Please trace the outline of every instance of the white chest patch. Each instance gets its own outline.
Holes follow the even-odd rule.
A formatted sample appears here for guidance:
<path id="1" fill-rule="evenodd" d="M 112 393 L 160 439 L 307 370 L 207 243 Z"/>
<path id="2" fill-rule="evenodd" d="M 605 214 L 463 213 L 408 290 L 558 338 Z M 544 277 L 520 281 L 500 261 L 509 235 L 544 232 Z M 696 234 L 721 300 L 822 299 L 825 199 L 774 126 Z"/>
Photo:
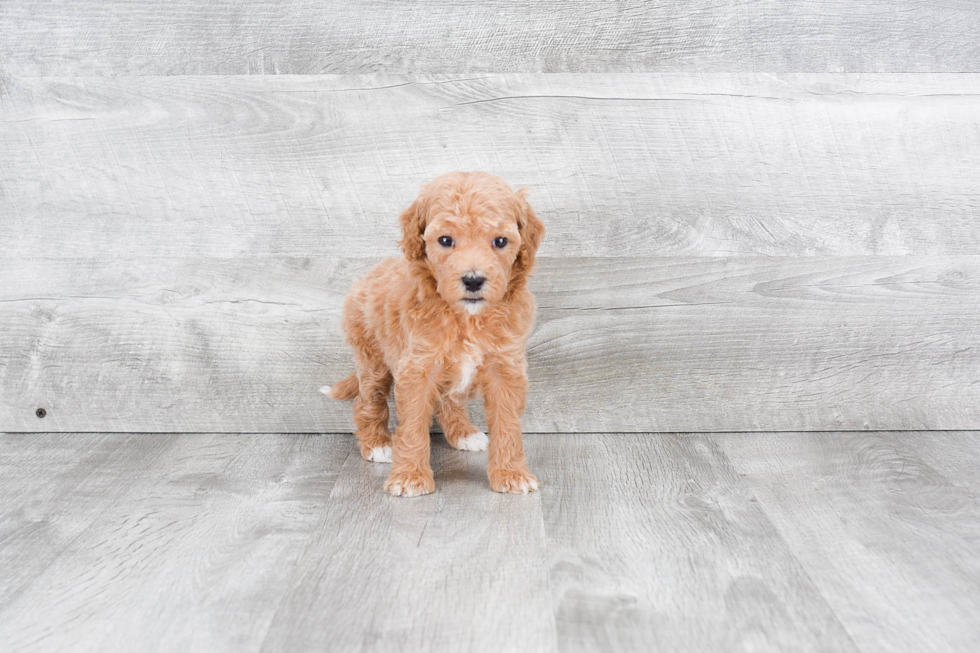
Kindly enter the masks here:
<path id="1" fill-rule="evenodd" d="M 451 392 L 454 394 L 462 394 L 468 389 L 475 375 L 477 369 L 482 362 L 483 358 L 482 352 L 470 343 L 466 343 L 464 350 L 464 354 L 460 362 L 459 371 L 457 381 Z"/>

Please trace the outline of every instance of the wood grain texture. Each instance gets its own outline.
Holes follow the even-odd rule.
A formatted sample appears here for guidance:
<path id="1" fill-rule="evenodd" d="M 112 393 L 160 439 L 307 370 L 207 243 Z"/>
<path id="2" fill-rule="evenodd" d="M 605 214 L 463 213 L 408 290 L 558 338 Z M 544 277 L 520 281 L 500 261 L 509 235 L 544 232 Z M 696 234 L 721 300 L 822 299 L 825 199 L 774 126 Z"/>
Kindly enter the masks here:
<path id="1" fill-rule="evenodd" d="M 978 446 L 977 435 L 971 431 L 948 431 L 921 435 L 917 437 L 901 438 L 899 451 L 917 458 L 955 485 L 968 490 L 980 498 L 980 476 L 973 458 L 973 453 Z M 894 441 L 892 445 L 899 449 L 898 441 Z"/>
<path id="2" fill-rule="evenodd" d="M 433 447 L 433 464 L 437 493 L 412 500 L 389 497 L 381 489 L 390 466 L 365 462 L 355 455 L 348 458 L 318 531 L 313 535 L 262 646 L 263 651 L 317 650 L 368 651 L 557 651 L 556 632 L 548 579 L 540 495 L 504 495 L 491 492 L 486 475 L 486 454 L 453 450 L 440 437 Z"/>
<path id="3" fill-rule="evenodd" d="M 980 498 L 975 490 L 951 481 L 916 455 L 909 441 L 924 449 L 953 437 L 965 444 L 963 464 L 971 467 L 974 477 L 980 467 L 980 438 L 976 432 L 953 436 L 937 433 L 734 434 L 716 438 L 724 451 L 861 651 L 970 651 L 980 646 L 980 626 L 975 616 L 980 612 Z"/>
<path id="4" fill-rule="evenodd" d="M 334 76 L 55 78 L 7 80 L 0 95 L 0 251 L 11 257 L 368 256 L 395 252 L 398 213 L 412 201 L 422 183 L 453 169 L 487 169 L 531 190 L 532 203 L 549 227 L 542 256 L 925 255 L 976 254 L 980 249 L 980 75 L 637 75 L 490 75 L 483 77 Z"/>
<path id="5" fill-rule="evenodd" d="M 561 651 L 662 651 L 857 651 L 849 635 L 709 435 L 652 436 L 642 435 L 540 436 L 531 440 L 543 485 L 541 493 L 549 545 L 550 577 Z"/>
<path id="6" fill-rule="evenodd" d="M 0 8 L 0 59 L 16 74 L 234 74 L 359 73 L 383 70 L 409 72 L 539 71 L 543 72 L 706 71 L 923 71 L 980 72 L 980 53 L 975 36 L 980 26 L 980 12 L 974 3 L 919 0 L 846 0 L 781 3 L 623 1 L 598 3 L 588 0 L 535 3 L 494 0 L 478 3 L 424 1 L 407 4 L 367 0 L 340 2 L 219 0 L 203 6 L 188 0 L 131 2 L 6 0 Z"/>
<path id="7" fill-rule="evenodd" d="M 120 651 L 133 649 L 167 651 L 254 651 L 279 607 L 278 602 L 315 525 L 320 520 L 338 471 L 348 454 L 357 455 L 350 437 L 250 435 L 69 435 L 62 436 L 2 436 L 0 461 L 31 460 L 32 474 L 12 464 L 14 474 L 0 476 L 0 505 L 5 513 L 25 517 L 3 522 L 8 535 L 0 540 L 0 560 L 4 561 L 0 615 L 0 637 L 5 651 Z M 62 460 L 66 447 L 77 449 L 80 454 L 68 461 Z M 28 497 L 11 499 L 9 491 L 30 490 Z M 30 550 L 19 544 L 33 540 Z"/>
<path id="8" fill-rule="evenodd" d="M 529 345 L 531 390 L 524 425 L 528 432 L 788 430 L 974 428 L 980 425 L 980 257 L 883 257 L 709 258 L 543 259 L 532 285 L 539 302 L 538 323 Z M 340 308 L 350 282 L 377 260 L 266 257 L 241 259 L 0 260 L 0 319 L 6 330 L 0 354 L 0 428 L 11 430 L 335 432 L 351 430 L 350 404 L 326 400 L 316 388 L 348 375 L 353 365 L 339 330 Z M 48 410 L 44 420 L 34 416 L 38 406 Z"/>
<path id="9" fill-rule="evenodd" d="M 920 459 L 915 451 L 954 447 L 959 468 L 980 470 L 980 433 L 876 433 L 531 435 L 526 442 L 530 465 L 542 479 L 541 493 L 507 497 L 488 490 L 485 454 L 450 450 L 441 437 L 433 442 L 436 494 L 414 499 L 391 499 L 380 490 L 387 466 L 361 461 L 351 436 L 196 434 L 0 434 L 0 634 L 5 652 L 117 651 L 248 652 L 317 650 L 410 651 L 790 651 L 972 651 L 980 639 L 978 624 L 980 507 L 977 493 Z"/>
<path id="10" fill-rule="evenodd" d="M 173 443 L 169 438 L 147 439 L 132 435 L 31 434 L 27 436 L 0 434 L 0 570 L 0 611 L 12 604 L 60 556 L 70 549 L 107 507 L 120 497 L 126 497 L 145 476 L 146 471 Z"/>

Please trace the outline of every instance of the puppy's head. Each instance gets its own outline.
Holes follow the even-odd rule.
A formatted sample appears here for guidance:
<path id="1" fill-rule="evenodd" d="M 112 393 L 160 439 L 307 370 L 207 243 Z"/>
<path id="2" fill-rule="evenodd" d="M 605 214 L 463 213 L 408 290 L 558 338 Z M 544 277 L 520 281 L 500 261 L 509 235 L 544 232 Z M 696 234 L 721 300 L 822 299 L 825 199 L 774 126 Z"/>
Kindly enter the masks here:
<path id="1" fill-rule="evenodd" d="M 440 296 L 455 309 L 474 315 L 504 298 L 509 291 L 523 285 L 533 266 L 536 252 L 544 233 L 544 227 L 527 202 L 525 190 L 513 191 L 506 182 L 486 172 L 454 172 L 439 177 L 424 187 L 416 200 L 401 216 L 403 236 L 400 244 L 408 259 L 416 263 L 416 269 L 431 277 Z"/>

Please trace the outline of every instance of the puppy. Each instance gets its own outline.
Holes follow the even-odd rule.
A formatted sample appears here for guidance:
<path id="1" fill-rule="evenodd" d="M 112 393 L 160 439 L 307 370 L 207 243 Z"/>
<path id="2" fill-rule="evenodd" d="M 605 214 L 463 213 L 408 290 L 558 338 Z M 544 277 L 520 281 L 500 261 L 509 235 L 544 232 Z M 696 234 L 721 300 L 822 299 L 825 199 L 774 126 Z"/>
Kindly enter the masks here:
<path id="1" fill-rule="evenodd" d="M 345 302 L 342 325 L 353 351 L 356 372 L 322 392 L 336 400 L 354 399 L 354 418 L 362 456 L 369 461 L 393 463 L 384 490 L 395 496 L 417 496 L 434 492 L 435 486 L 430 460 L 430 425 L 434 413 L 452 447 L 475 451 L 488 449 L 488 475 L 491 488 L 498 492 L 521 493 L 538 490 L 538 480 L 528 469 L 523 448 L 521 422 L 527 388 L 526 344 L 533 325 L 535 302 L 526 284 L 545 228 L 527 202 L 524 188 L 515 192 L 506 182 L 486 172 L 454 172 L 439 177 L 422 188 L 420 195 L 400 217 L 404 258 L 387 259 L 354 284 Z M 484 397 L 490 437 L 479 431 L 466 416 L 465 401 L 478 393 Z M 393 381 L 398 424 L 393 438 L 389 435 L 387 398 Z"/>

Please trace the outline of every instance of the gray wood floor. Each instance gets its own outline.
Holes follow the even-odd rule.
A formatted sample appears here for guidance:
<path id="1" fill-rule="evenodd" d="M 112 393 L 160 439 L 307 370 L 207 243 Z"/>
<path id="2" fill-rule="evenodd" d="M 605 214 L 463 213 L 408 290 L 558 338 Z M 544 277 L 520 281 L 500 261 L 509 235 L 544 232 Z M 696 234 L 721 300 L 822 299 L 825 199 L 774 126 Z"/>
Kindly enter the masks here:
<path id="1" fill-rule="evenodd" d="M 543 491 L 525 497 L 492 494 L 485 479 L 485 455 L 451 450 L 438 435 L 433 450 L 438 493 L 419 499 L 392 499 L 380 491 L 387 467 L 361 461 L 349 435 L 121 434 L 0 434 L 0 641 L 5 651 L 417 651 L 741 650 L 976 651 L 980 642 L 980 432 L 837 432 L 831 433 L 528 435 L 528 458 L 543 482 Z"/>

